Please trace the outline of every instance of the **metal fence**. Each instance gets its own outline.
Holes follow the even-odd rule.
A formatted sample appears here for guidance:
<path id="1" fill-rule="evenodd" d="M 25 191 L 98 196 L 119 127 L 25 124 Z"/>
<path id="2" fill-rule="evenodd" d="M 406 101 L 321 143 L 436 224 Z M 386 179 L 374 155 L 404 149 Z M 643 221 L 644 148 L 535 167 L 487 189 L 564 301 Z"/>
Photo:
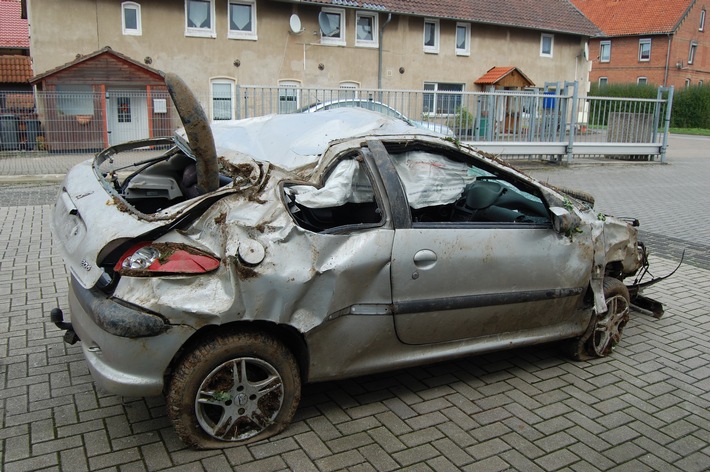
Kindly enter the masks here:
<path id="1" fill-rule="evenodd" d="M 371 109 L 408 120 L 415 126 L 432 130 L 509 159 L 521 159 L 542 156 L 558 162 L 593 156 L 629 159 L 652 159 L 657 157 L 664 161 L 674 88 L 660 88 L 656 99 L 639 99 L 579 96 L 577 83 L 546 83 L 544 88 L 522 91 L 468 92 L 457 90 L 382 90 L 247 86 L 232 87 L 228 92 L 198 97 L 212 120 L 239 119 L 278 113 L 299 113 L 346 106 L 356 106 Z M 105 94 L 83 93 L 39 93 L 0 92 L 0 150 L 7 152 L 42 152 L 57 153 L 94 152 L 114 144 L 149 137 L 168 136 L 182 124 L 167 93 L 112 90 Z"/>

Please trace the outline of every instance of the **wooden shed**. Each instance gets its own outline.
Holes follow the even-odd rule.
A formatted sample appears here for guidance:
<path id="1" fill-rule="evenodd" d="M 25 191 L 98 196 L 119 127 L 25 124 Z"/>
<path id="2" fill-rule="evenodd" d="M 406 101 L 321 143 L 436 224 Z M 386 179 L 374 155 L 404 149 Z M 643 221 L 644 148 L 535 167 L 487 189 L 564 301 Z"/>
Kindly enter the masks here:
<path id="1" fill-rule="evenodd" d="M 490 69 L 482 76 L 473 83 L 481 87 L 486 91 L 490 91 L 503 89 L 507 90 L 516 89 L 522 89 L 530 87 L 534 87 L 534 83 L 519 69 L 513 66 L 497 66 Z"/>
<path id="2" fill-rule="evenodd" d="M 36 86 L 38 106 L 45 130 L 47 145 L 50 151 L 94 151 L 126 141 L 166 135 L 172 133 L 171 118 L 171 104 L 161 72 L 106 47 L 87 55 L 79 56 L 73 61 L 31 78 L 30 83 Z"/>

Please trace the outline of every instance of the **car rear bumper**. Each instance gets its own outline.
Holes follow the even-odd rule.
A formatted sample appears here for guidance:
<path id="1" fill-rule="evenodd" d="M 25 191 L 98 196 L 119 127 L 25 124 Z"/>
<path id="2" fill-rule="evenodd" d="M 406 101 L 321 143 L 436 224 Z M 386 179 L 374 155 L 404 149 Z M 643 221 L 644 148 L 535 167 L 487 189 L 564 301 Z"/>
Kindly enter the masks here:
<path id="1" fill-rule="evenodd" d="M 112 317 L 120 317 L 122 313 L 127 316 L 135 316 L 137 309 L 128 307 L 107 297 L 99 291 L 85 289 L 72 277 L 69 293 L 69 302 L 71 313 L 71 327 L 76 333 L 81 341 L 82 349 L 95 383 L 108 392 L 119 395 L 137 397 L 157 396 L 163 392 L 165 373 L 178 350 L 194 332 L 193 328 L 181 325 L 167 325 L 158 335 L 139 337 L 128 337 L 110 333 L 97 322 L 102 314 L 94 310 L 112 310 Z"/>

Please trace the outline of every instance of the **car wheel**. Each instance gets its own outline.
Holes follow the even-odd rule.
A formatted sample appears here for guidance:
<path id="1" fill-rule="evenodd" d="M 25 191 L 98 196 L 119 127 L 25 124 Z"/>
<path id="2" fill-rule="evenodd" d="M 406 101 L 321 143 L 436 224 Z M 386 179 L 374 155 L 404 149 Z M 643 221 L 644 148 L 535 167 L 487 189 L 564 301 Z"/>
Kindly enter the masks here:
<path id="1" fill-rule="evenodd" d="M 585 360 L 607 356 L 620 341 L 623 330 L 629 320 L 630 304 L 630 297 L 627 287 L 620 281 L 613 278 L 604 278 L 603 286 L 607 309 L 606 313 L 598 314 L 594 313 L 587 330 L 583 336 L 574 340 L 572 344 L 572 357 L 578 360 Z"/>
<path id="2" fill-rule="evenodd" d="M 282 344 L 270 336 L 259 333 L 237 333 L 222 336 L 203 342 L 184 356 L 173 373 L 167 396 L 168 414 L 180 438 L 189 446 L 202 449 L 244 444 L 267 438 L 284 430 L 293 418 L 300 399 L 301 385 L 299 369 L 293 354 Z"/>

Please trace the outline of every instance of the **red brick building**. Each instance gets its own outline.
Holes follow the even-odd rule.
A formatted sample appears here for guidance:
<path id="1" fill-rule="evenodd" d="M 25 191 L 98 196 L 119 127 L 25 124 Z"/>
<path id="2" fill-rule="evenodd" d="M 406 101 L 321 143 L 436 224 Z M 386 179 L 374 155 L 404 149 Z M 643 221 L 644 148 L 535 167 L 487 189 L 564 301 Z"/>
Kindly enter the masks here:
<path id="1" fill-rule="evenodd" d="M 644 83 L 680 87 L 705 84 L 710 80 L 710 26 L 706 19 L 710 0 L 571 0 L 603 33 L 603 37 L 591 38 L 589 46 L 590 59 L 593 65 L 590 75 L 590 83 Z"/>

